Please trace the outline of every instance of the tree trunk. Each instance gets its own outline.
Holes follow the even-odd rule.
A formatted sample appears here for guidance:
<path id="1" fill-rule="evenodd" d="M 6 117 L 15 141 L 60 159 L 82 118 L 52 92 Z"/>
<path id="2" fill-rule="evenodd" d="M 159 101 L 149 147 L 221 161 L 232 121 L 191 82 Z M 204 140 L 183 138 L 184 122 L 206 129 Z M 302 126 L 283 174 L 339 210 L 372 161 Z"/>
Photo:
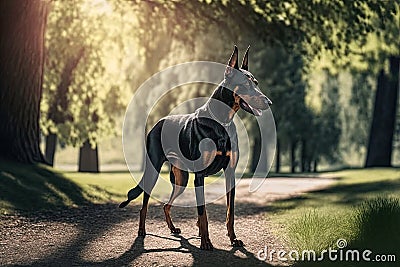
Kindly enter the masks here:
<path id="1" fill-rule="evenodd" d="M 386 76 L 383 70 L 379 73 L 378 79 L 374 110 L 369 139 L 367 157 L 365 167 L 379 167 L 391 166 L 392 148 L 393 136 L 395 128 L 396 108 L 398 99 L 399 81 L 399 66 L 400 58 L 392 56 L 390 59 L 390 73 L 389 77 Z"/>
<path id="2" fill-rule="evenodd" d="M 306 172 L 307 159 L 306 150 L 306 141 L 303 139 L 301 143 L 301 172 Z"/>
<path id="3" fill-rule="evenodd" d="M 44 60 L 44 36 L 47 13 L 47 2 L 40 0 L 1 0 L 0 5 L 0 117 L 0 157 L 25 163 L 46 162 L 39 146 L 40 140 L 39 120 L 40 112 L 40 103 L 42 92 L 42 83 Z"/>
<path id="4" fill-rule="evenodd" d="M 80 149 L 79 158 L 79 164 L 78 171 L 81 172 L 94 172 L 98 174 L 99 170 L 98 150 L 97 146 L 93 149 L 90 144 L 87 140 Z"/>
<path id="5" fill-rule="evenodd" d="M 295 173 L 296 169 L 297 162 L 296 161 L 296 154 L 297 142 L 295 141 L 294 140 L 291 144 L 291 172 L 294 173 Z"/>
<path id="6" fill-rule="evenodd" d="M 302 139 L 301 146 L 302 144 L 301 151 L 301 172 L 310 172 L 311 170 L 311 161 L 310 156 L 307 149 L 307 143 L 306 139 Z"/>
<path id="7" fill-rule="evenodd" d="M 275 171 L 277 173 L 281 172 L 280 171 L 281 164 L 280 159 L 280 143 L 279 139 L 277 139 L 276 154 Z"/>
<path id="8" fill-rule="evenodd" d="M 46 140 L 45 155 L 47 162 L 52 166 L 54 166 L 54 157 L 56 149 L 57 141 L 57 135 L 53 133 L 48 133 L 50 134 L 46 136 Z"/>
<path id="9" fill-rule="evenodd" d="M 316 173 L 317 171 L 317 163 L 318 163 L 316 159 L 315 159 L 313 163 L 314 167 L 313 165 L 313 172 Z"/>

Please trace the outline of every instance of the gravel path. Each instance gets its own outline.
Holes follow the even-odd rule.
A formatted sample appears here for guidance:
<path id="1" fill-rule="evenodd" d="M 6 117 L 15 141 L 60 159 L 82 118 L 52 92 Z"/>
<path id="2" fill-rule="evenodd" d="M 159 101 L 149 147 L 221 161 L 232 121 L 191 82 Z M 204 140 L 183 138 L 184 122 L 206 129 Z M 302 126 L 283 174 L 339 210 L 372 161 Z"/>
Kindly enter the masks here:
<path id="1" fill-rule="evenodd" d="M 248 180 L 242 179 L 237 188 L 237 197 L 235 226 L 237 237 L 245 242 L 245 248 L 232 248 L 226 235 L 225 220 L 226 209 L 224 200 L 221 199 L 207 206 L 209 221 L 210 237 L 215 248 L 212 252 L 199 250 L 200 240 L 197 236 L 196 217 L 196 208 L 172 207 L 172 217 L 176 226 L 181 228 L 182 235 L 171 235 L 165 223 L 161 204 L 150 204 L 147 223 L 147 236 L 143 238 L 137 237 L 138 213 L 140 206 L 132 205 L 122 210 L 114 203 L 36 213 L 28 216 L 16 215 L 0 215 L 0 265 L 61 266 L 254 266 L 286 265 L 281 262 L 260 261 L 257 257 L 257 252 L 265 247 L 277 250 L 286 248 L 283 240 L 273 234 L 271 224 L 268 218 L 268 213 L 271 209 L 268 202 L 280 199 L 293 197 L 308 191 L 324 188 L 332 183 L 332 179 L 322 178 L 272 178 L 267 180 L 257 192 L 252 194 L 248 192 Z M 207 194 L 217 194 L 220 192 L 211 192 Z"/>

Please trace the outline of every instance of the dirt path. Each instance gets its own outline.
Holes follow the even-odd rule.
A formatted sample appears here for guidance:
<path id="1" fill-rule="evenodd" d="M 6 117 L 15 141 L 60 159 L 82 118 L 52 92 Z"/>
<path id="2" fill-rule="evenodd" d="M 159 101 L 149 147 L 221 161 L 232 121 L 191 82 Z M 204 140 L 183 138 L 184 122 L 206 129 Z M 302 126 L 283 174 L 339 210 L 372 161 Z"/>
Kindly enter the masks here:
<path id="1" fill-rule="evenodd" d="M 278 199 L 294 197 L 307 191 L 319 189 L 328 186 L 333 180 L 324 178 L 273 178 L 267 180 L 257 193 L 249 194 L 248 189 L 249 180 L 243 180 L 238 184 L 235 227 L 237 236 L 245 242 L 245 248 L 230 248 L 225 226 L 225 203 L 222 199 L 207 206 L 209 219 L 210 237 L 215 248 L 212 252 L 199 250 L 200 240 L 197 236 L 196 217 L 196 208 L 173 207 L 172 214 L 175 224 L 183 230 L 181 235 L 171 235 L 165 223 L 161 204 L 151 205 L 148 214 L 146 238 L 137 238 L 138 213 L 140 206 L 134 205 L 122 210 L 116 208 L 116 204 L 107 204 L 37 213 L 28 217 L 17 215 L 1 216 L 0 243 L 0 265 L 61 266 L 221 266 L 264 266 L 285 264 L 275 261 L 260 261 L 257 257 L 257 252 L 265 247 L 276 250 L 285 248 L 283 240 L 273 235 L 267 213 L 272 209 L 267 203 Z M 221 192 L 209 192 L 208 194 L 218 194 Z"/>

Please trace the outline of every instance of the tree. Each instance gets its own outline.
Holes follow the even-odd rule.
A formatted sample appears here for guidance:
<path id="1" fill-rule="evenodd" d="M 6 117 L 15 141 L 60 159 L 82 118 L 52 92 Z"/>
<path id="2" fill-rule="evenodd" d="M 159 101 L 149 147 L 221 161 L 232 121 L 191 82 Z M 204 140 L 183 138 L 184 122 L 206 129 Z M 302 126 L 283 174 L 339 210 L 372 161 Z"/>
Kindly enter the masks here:
<path id="1" fill-rule="evenodd" d="M 274 115 L 276 125 L 279 148 L 276 152 L 276 160 L 275 164 L 279 166 L 281 154 L 289 153 L 290 159 L 291 171 L 295 172 L 300 162 L 296 155 L 301 141 L 308 138 L 309 129 L 310 113 L 305 105 L 306 85 L 304 74 L 303 72 L 304 62 L 302 58 L 299 54 L 291 54 L 282 47 L 276 46 L 265 49 L 260 49 L 256 55 L 257 60 L 255 65 L 256 71 L 256 77 L 265 77 L 261 82 L 264 93 L 270 97 L 274 103 L 271 107 Z M 257 154 L 253 154 L 253 160 L 257 158 Z M 275 170 L 279 172 L 279 167 Z"/>
<path id="2" fill-rule="evenodd" d="M 338 0 L 325 2 L 295 1 L 250 2 L 232 1 L 154 1 L 134 1 L 128 2 L 104 1 L 103 15 L 95 14 L 100 9 L 91 7 L 85 10 L 94 10 L 89 17 L 71 8 L 60 11 L 58 16 L 74 25 L 70 30 L 62 31 L 61 38 L 64 34 L 68 36 L 83 35 L 63 43 L 69 45 L 82 43 L 90 48 L 85 51 L 85 59 L 78 64 L 73 74 L 77 76 L 71 84 L 71 95 L 80 95 L 79 99 L 72 99 L 69 110 L 74 110 L 72 121 L 58 125 L 51 122 L 43 128 L 50 132 L 55 131 L 59 137 L 64 132 L 69 144 L 81 145 L 88 140 L 94 149 L 101 138 L 112 126 L 112 118 L 103 112 L 103 101 L 97 97 L 99 91 L 97 84 L 109 83 L 109 77 L 101 79 L 105 65 L 96 60 L 96 53 L 90 51 L 99 51 L 96 43 L 102 42 L 110 44 L 109 40 L 117 40 L 122 36 L 133 36 L 142 62 L 132 60 L 126 69 L 129 74 L 127 78 L 130 82 L 139 81 L 136 85 L 159 69 L 163 59 L 172 59 L 166 55 L 176 48 L 176 40 L 182 40 L 181 44 L 189 49 L 197 48 L 196 39 L 213 44 L 218 42 L 213 38 L 206 40 L 196 37 L 203 33 L 199 30 L 214 27 L 220 32 L 228 32 L 233 38 L 223 40 L 220 52 L 225 50 L 224 45 L 230 46 L 239 39 L 251 35 L 259 42 L 263 41 L 270 44 L 282 43 L 286 46 L 295 47 L 297 52 L 305 52 L 305 56 L 315 56 L 323 47 L 339 55 L 345 54 L 349 48 L 347 44 L 352 39 L 363 39 L 372 28 L 369 18 L 371 11 L 383 17 L 391 13 L 392 5 L 373 1 L 361 4 L 356 1 Z M 101 34 L 94 38 L 87 38 L 94 32 L 98 33 L 107 29 L 105 35 Z M 118 10 L 119 18 L 109 14 L 110 8 L 114 11 Z M 91 6 L 91 1 L 77 1 L 78 5 L 82 4 Z M 92 5 L 103 5 L 102 0 Z M 117 41 L 120 51 L 124 46 Z M 70 20 L 69 12 L 76 17 Z M 78 73 L 87 70 L 86 76 Z M 295 137 L 293 144 L 301 139 Z M 54 36 L 57 37 L 58 25 Z M 52 88 L 59 87 L 57 82 Z M 92 118 L 98 118 L 94 124 Z M 123 27 L 125 32 L 118 31 Z M 107 99 L 119 99 L 117 98 L 107 97 Z M 169 60 L 168 65 L 173 64 Z"/>
<path id="3" fill-rule="evenodd" d="M 364 158 L 365 151 L 367 146 L 372 117 L 372 113 L 374 101 L 373 93 L 375 88 L 373 75 L 366 70 L 352 70 L 351 75 L 352 79 L 351 94 L 349 102 L 350 106 L 350 110 L 344 114 L 344 120 L 352 123 L 344 130 L 349 132 L 348 136 L 344 136 L 349 142 L 344 147 L 356 152 Z"/>
<path id="4" fill-rule="evenodd" d="M 41 162 L 45 161 L 39 147 L 39 108 L 42 92 L 42 85 L 44 58 L 44 37 L 48 2 L 40 0 L 25 1 L 21 0 L 5 0 L 0 2 L 0 98 L 0 157 L 25 163 Z"/>
<path id="5" fill-rule="evenodd" d="M 373 117 L 372 122 L 368 147 L 368 151 L 365 166 L 368 167 L 387 167 L 391 165 L 393 142 L 393 137 L 395 128 L 396 116 L 396 106 L 398 101 L 399 79 L 399 72 L 400 58 L 392 56 L 390 59 L 390 74 L 388 75 L 382 70 L 379 75 L 378 80 Z"/>
<path id="6" fill-rule="evenodd" d="M 399 66 L 400 64 L 400 38 L 399 34 L 400 28 L 400 5 L 396 2 L 395 8 L 392 12 L 390 17 L 382 18 L 375 16 L 373 21 L 379 30 L 374 35 L 376 42 L 374 46 L 374 50 L 368 52 L 367 62 L 376 61 L 381 68 L 378 75 L 377 84 L 377 88 L 374 107 L 374 111 L 371 126 L 368 144 L 368 150 L 365 165 L 366 167 L 383 166 L 391 166 L 392 153 L 393 147 L 393 137 L 395 129 L 396 119 L 396 113 L 398 102 L 398 92 L 400 88 L 399 82 L 400 78 Z M 389 74 L 385 73 L 383 65 L 389 61 Z"/>
<path id="7" fill-rule="evenodd" d="M 320 93 L 321 105 L 320 111 L 316 115 L 313 135 L 310 139 L 310 144 L 314 151 L 313 155 L 315 170 L 320 158 L 324 158 L 329 162 L 335 162 L 340 158 L 341 154 L 338 148 L 341 135 L 342 124 L 341 117 L 341 108 L 339 88 L 338 75 L 329 73 L 329 71 L 325 71 L 326 79 L 323 85 Z"/>
<path id="8" fill-rule="evenodd" d="M 73 78 L 73 73 L 84 54 L 84 49 L 82 48 L 78 53 L 75 58 L 69 58 L 64 67 L 60 76 L 60 80 L 59 84 L 54 93 L 54 96 L 51 102 L 47 115 L 47 119 L 52 121 L 57 125 L 65 123 L 66 120 L 71 121 L 72 117 L 64 112 L 69 108 L 68 90 Z M 46 137 L 46 141 L 45 156 L 50 165 L 53 166 L 54 162 L 54 156 L 56 149 L 57 141 L 57 137 L 56 133 L 50 131 Z"/>
<path id="9" fill-rule="evenodd" d="M 49 18 L 46 40 L 47 55 L 44 82 L 44 95 L 42 105 L 42 130 L 47 135 L 46 142 L 46 155 L 52 164 L 54 156 L 57 139 L 66 144 L 80 147 L 79 171 L 98 171 L 97 143 L 104 137 L 115 133 L 116 116 L 120 114 L 126 105 L 126 93 L 129 86 L 124 71 L 130 59 L 124 52 L 133 42 L 133 38 L 129 34 L 132 30 L 132 22 L 126 21 L 129 15 L 120 2 L 101 2 L 97 5 L 90 1 L 75 1 L 75 5 L 60 1 L 54 3 Z"/>

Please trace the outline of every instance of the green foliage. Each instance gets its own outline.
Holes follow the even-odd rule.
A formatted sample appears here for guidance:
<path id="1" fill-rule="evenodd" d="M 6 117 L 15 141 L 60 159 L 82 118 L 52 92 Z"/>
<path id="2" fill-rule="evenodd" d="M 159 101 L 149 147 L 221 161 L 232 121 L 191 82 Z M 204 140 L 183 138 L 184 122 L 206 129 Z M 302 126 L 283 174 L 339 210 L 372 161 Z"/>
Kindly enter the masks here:
<path id="1" fill-rule="evenodd" d="M 299 141 L 301 137 L 302 131 L 305 127 L 304 122 L 308 116 L 305 104 L 306 85 L 302 71 L 303 62 L 299 55 L 291 55 L 285 50 L 279 47 L 270 47 L 267 49 L 260 49 L 256 54 L 255 73 L 256 77 L 259 77 L 262 91 L 272 99 L 273 103 L 272 109 L 276 123 L 277 131 L 277 135 L 283 144 L 292 142 Z"/>
<path id="2" fill-rule="evenodd" d="M 339 102 L 331 101 L 322 103 L 323 98 L 318 91 L 314 99 L 319 105 L 311 105 L 306 100 L 315 92 L 307 79 L 315 68 L 329 67 L 333 75 L 339 71 L 332 66 L 351 66 L 354 70 L 353 89 L 354 95 L 348 98 L 354 107 L 351 119 L 356 122 L 354 129 L 359 129 L 361 134 L 352 133 L 348 140 L 354 141 L 356 148 L 362 150 L 367 134 L 369 113 L 364 111 L 370 106 L 369 97 L 373 88 L 366 82 L 382 64 L 381 59 L 398 51 L 398 30 L 399 6 L 395 1 L 368 1 L 364 2 L 343 0 L 325 1 L 292 0 L 284 1 L 132 1 L 75 0 L 73 4 L 64 1 L 54 1 L 49 17 L 46 38 L 46 63 L 41 125 L 44 133 L 56 133 L 65 144 L 79 145 L 89 138 L 93 146 L 105 137 L 119 132 L 115 122 L 129 101 L 128 93 L 137 89 L 143 81 L 161 69 L 174 64 L 197 59 L 225 62 L 233 43 L 243 47 L 252 44 L 251 62 L 251 70 L 262 80 L 261 85 L 274 102 L 273 109 L 278 125 L 278 136 L 286 149 L 290 143 L 306 140 L 317 141 L 307 143 L 306 150 L 310 160 L 321 156 L 329 160 L 338 159 L 335 149 L 340 132 L 337 128 L 343 128 L 333 111 L 339 109 Z M 165 96 L 155 108 L 148 121 L 152 124 L 184 100 L 209 94 L 211 86 L 200 85 L 176 90 Z M 71 72 L 69 85 L 61 91 L 62 86 L 68 78 L 67 69 L 76 61 L 76 65 Z M 343 98 L 342 88 L 332 96 Z M 143 101 L 137 109 L 154 104 Z M 324 80 L 326 86 L 330 87 L 328 80 Z M 322 61 L 313 61 L 320 56 Z M 358 74 L 361 68 L 365 74 Z M 321 112 L 323 106 L 328 108 Z M 321 143 L 326 136 L 326 142 Z"/>
<path id="3" fill-rule="evenodd" d="M 354 112 L 352 117 L 352 111 L 345 114 L 346 121 L 351 122 L 351 126 L 352 130 L 349 139 L 349 143 L 353 145 L 357 151 L 362 150 L 366 146 L 369 135 L 370 124 L 372 116 L 372 111 L 374 95 L 373 85 L 370 77 L 368 73 L 362 72 L 361 73 L 357 72 L 352 74 L 353 82 L 351 89 L 351 96 L 349 102 Z"/>
<path id="4" fill-rule="evenodd" d="M 340 153 L 337 149 L 340 140 L 341 132 L 341 120 L 340 115 L 341 109 L 339 89 L 338 81 L 338 77 L 327 73 L 327 79 L 321 90 L 321 110 L 316 119 L 316 125 L 314 134 L 310 141 L 314 142 L 314 148 L 318 156 L 323 156 L 331 162 L 336 160 L 340 157 Z"/>
<path id="5" fill-rule="evenodd" d="M 133 25 L 124 13 L 123 3 L 102 1 L 95 2 L 82 0 L 72 3 L 59 1 L 54 2 L 48 18 L 46 37 L 46 62 L 43 87 L 44 91 L 41 109 L 43 114 L 41 124 L 44 133 L 52 132 L 57 134 L 62 142 L 79 146 L 88 139 L 93 146 L 104 137 L 115 133 L 115 117 L 122 112 L 126 104 L 126 93 L 129 89 L 128 81 L 123 70 L 128 66 L 126 50 L 132 42 L 129 32 L 133 31 Z M 73 60 L 75 64 L 70 65 Z"/>
<path id="6" fill-rule="evenodd" d="M 281 146 L 281 153 L 285 154 L 289 152 L 290 145 L 298 142 L 302 142 L 302 156 L 303 164 L 310 165 L 312 160 L 316 160 L 323 158 L 330 161 L 334 161 L 340 158 L 337 149 L 341 134 L 341 124 L 340 115 L 341 109 L 339 100 L 340 97 L 337 77 L 331 75 L 327 72 L 323 81 L 321 89 L 317 98 L 321 106 L 318 110 L 311 107 L 307 104 L 306 97 L 309 92 L 307 90 L 309 86 L 306 73 L 303 71 L 304 63 L 300 55 L 290 54 L 285 50 L 279 47 L 259 50 L 257 54 L 256 69 L 256 76 L 265 78 L 261 82 L 261 87 L 267 95 L 271 97 L 273 104 L 272 108 L 277 128 L 277 133 Z"/>

